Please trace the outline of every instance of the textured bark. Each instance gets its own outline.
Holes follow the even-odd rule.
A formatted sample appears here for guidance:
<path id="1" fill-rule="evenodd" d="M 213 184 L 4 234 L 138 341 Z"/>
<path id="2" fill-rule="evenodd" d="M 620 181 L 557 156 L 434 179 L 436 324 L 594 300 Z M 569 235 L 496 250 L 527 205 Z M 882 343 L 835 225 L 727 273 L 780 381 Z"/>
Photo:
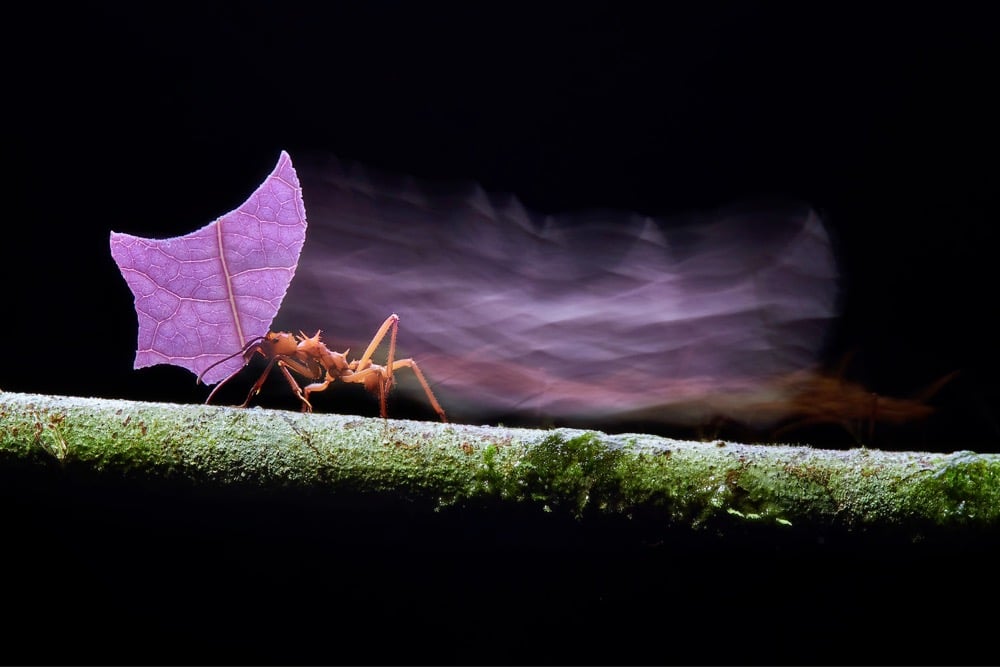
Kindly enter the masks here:
<path id="1" fill-rule="evenodd" d="M 103 479 L 173 480 L 181 484 L 220 489 L 306 490 L 378 503 L 402 501 L 416 513 L 502 507 L 570 514 L 581 522 L 601 515 L 626 517 L 664 534 L 680 528 L 709 528 L 722 535 L 756 526 L 791 532 L 839 527 L 852 531 L 885 529 L 914 538 L 939 529 L 973 533 L 1000 528 L 1000 454 L 891 452 L 872 449 L 824 450 L 801 446 L 682 441 L 640 434 L 610 435 L 594 431 L 517 429 L 198 405 L 182 405 L 0 392 L 0 465 L 8 469 L 56 469 Z"/>

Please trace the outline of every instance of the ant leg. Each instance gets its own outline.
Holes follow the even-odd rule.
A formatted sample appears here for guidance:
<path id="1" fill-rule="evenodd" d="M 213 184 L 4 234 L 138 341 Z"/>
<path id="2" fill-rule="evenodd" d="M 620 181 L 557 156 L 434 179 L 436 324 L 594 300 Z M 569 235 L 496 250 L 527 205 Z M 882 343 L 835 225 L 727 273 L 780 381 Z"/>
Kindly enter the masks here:
<path id="1" fill-rule="evenodd" d="M 392 384 L 392 377 L 394 369 L 394 362 L 396 343 L 398 328 L 398 318 L 394 313 L 389 317 L 392 320 L 390 342 L 386 366 L 387 370 L 383 392 L 383 406 L 385 400 L 384 396 L 385 392 Z"/>
<path id="2" fill-rule="evenodd" d="M 398 327 L 398 319 L 394 313 L 387 321 L 392 320 L 391 328 L 389 349 L 384 373 L 382 375 L 378 387 L 380 406 L 380 414 L 383 419 L 387 419 L 387 394 L 393 383 L 393 377 L 395 350 Z"/>
<path id="3" fill-rule="evenodd" d="M 291 387 L 298 397 L 303 403 L 303 411 L 308 412 L 312 412 L 312 407 L 308 400 L 304 396 L 300 387 L 291 374 L 288 367 L 291 367 L 294 371 L 303 368 L 296 360 L 285 355 L 275 355 L 268 362 L 264 370 L 249 392 L 245 401 L 240 407 L 247 408 L 250 402 L 260 391 L 264 383 L 268 378 L 273 366 L 277 363 L 283 374 Z"/>
<path id="4" fill-rule="evenodd" d="M 387 391 L 389 384 L 388 373 L 385 367 L 373 364 L 369 361 L 367 367 L 363 368 L 348 375 L 341 376 L 341 380 L 346 383 L 355 383 L 362 384 L 366 390 L 377 394 L 379 398 L 380 408 L 380 415 L 383 419 L 387 418 L 387 410 L 386 403 Z"/>
<path id="5" fill-rule="evenodd" d="M 386 374 L 378 384 L 378 392 L 380 407 L 380 417 L 383 419 L 387 419 L 387 403 L 386 399 L 387 395 L 387 387 L 392 380 Z"/>
<path id="6" fill-rule="evenodd" d="M 333 382 L 335 378 L 327 374 L 327 379 L 322 382 L 314 383 L 307 385 L 304 389 L 304 395 L 303 400 L 308 403 L 309 395 L 313 392 L 323 391 L 327 389 L 329 385 Z M 311 404 L 310 406 L 310 412 L 311 410 Z"/>
<path id="7" fill-rule="evenodd" d="M 376 333 L 362 356 L 358 361 L 358 368 L 365 368 L 366 362 L 370 361 L 375 351 L 391 327 L 392 329 L 392 336 L 390 342 L 390 366 L 392 356 L 394 352 L 396 332 L 398 328 L 398 316 L 394 312 L 385 320 Z"/>
<path id="8" fill-rule="evenodd" d="M 406 367 L 411 368 L 422 386 L 432 407 L 439 416 L 442 422 L 447 422 L 446 414 L 434 395 L 428 383 L 416 362 L 412 359 L 395 360 L 392 366 L 396 369 Z M 369 367 L 351 375 L 341 377 L 342 381 L 350 383 L 361 383 L 367 386 L 371 375 L 380 373 L 384 378 L 388 371 L 380 367 Z M 384 380 L 380 380 L 376 386 L 380 391 L 380 398 L 384 398 L 386 384 Z M 383 418 L 387 415 L 383 414 Z"/>
<path id="9" fill-rule="evenodd" d="M 416 361 L 408 358 L 396 361 L 390 364 L 389 369 L 389 375 L 395 369 L 405 367 L 411 368 L 417 378 L 422 386 L 432 407 L 439 416 L 442 422 L 448 423 L 445 412 L 437 400 Z"/>
<path id="10" fill-rule="evenodd" d="M 264 370 L 247 395 L 246 399 L 240 407 L 247 408 L 252 398 L 259 393 L 263 384 L 266 380 L 273 366 L 277 360 L 277 356 L 269 360 Z"/>
<path id="11" fill-rule="evenodd" d="M 279 360 L 278 365 L 290 386 L 303 404 L 302 412 L 312 413 L 312 408 L 311 404 L 308 400 L 308 388 L 305 396 L 301 387 L 291 374 L 284 360 Z"/>
<path id="12" fill-rule="evenodd" d="M 398 328 L 398 315 L 393 313 L 384 321 L 372 339 L 364 353 L 357 363 L 357 367 L 364 370 L 368 367 L 375 352 L 387 333 L 391 330 L 388 358 L 384 374 L 379 379 L 378 391 L 380 406 L 380 413 L 383 419 L 387 417 L 386 395 L 392 384 L 392 376 L 396 339 Z"/>

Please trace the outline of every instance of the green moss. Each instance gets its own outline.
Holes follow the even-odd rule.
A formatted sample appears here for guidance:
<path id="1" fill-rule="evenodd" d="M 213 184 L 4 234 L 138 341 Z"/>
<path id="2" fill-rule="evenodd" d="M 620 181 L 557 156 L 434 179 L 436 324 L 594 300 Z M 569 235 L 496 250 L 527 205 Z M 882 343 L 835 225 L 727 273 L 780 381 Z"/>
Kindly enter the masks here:
<path id="1" fill-rule="evenodd" d="M 1000 459 L 987 459 L 975 453 L 962 451 L 948 456 L 948 461 L 934 472 L 921 476 L 909 495 L 907 503 L 913 510 L 931 518 L 938 524 L 990 524 L 1000 521 Z"/>
<path id="2" fill-rule="evenodd" d="M 744 462 L 737 470 L 733 470 L 726 478 L 726 485 L 730 493 L 727 504 L 727 514 L 748 520 L 780 523 L 787 526 L 787 517 L 794 508 L 801 517 L 801 507 L 808 507 L 813 517 L 832 516 L 837 509 L 826 484 L 829 475 L 815 475 L 815 469 L 806 474 L 795 474 L 790 468 L 778 469 L 761 466 L 752 466 Z"/>
<path id="3" fill-rule="evenodd" d="M 549 436 L 532 448 L 519 463 L 519 470 L 515 480 L 517 497 L 540 505 L 547 511 L 565 511 L 577 518 L 590 511 L 606 511 L 618 506 L 621 494 L 622 469 L 619 465 L 623 452 L 607 447 L 596 433 L 587 433 L 570 439 L 564 439 L 559 433 Z"/>
<path id="4" fill-rule="evenodd" d="M 672 450 L 667 449 L 654 452 L 641 452 L 623 463 L 622 492 L 634 506 L 643 508 L 646 512 L 665 515 L 676 521 L 688 522 L 701 514 L 718 485 L 714 475 L 684 455 L 675 456 Z"/>

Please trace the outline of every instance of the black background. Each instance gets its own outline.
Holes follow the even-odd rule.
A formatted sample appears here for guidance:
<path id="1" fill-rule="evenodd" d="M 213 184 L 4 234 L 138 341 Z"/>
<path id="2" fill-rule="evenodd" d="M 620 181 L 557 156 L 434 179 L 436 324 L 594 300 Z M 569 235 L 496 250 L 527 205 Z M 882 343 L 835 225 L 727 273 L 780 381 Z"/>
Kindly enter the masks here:
<path id="1" fill-rule="evenodd" d="M 545 212 L 607 207 L 664 216 L 768 195 L 805 200 L 819 210 L 833 235 L 845 287 L 844 312 L 835 327 L 830 361 L 853 349 L 849 378 L 883 395 L 910 396 L 948 372 L 962 371 L 934 400 L 942 409 L 915 441 L 885 441 L 909 449 L 1000 451 L 996 187 L 995 23 L 971 5 L 926 9 L 889 5 L 714 3 L 655 11 L 595 2 L 536 6 L 372 2 L 326 7 L 232 3 L 149 9 L 122 3 L 21 9 L 10 18 L 5 49 L 7 209 L 3 246 L 7 352 L 0 377 L 3 390 L 194 402 L 205 396 L 187 371 L 166 367 L 132 371 L 136 326 L 131 295 L 109 255 L 110 230 L 160 238 L 187 233 L 236 206 L 271 171 L 279 151 L 316 151 L 419 177 L 478 181 L 488 191 L 514 192 L 528 207 Z M 952 572 L 926 571 L 918 586 L 946 590 L 929 603 L 910 588 L 917 571 L 985 564 L 976 554 L 916 557 L 907 551 L 865 555 L 863 548 L 775 553 L 758 546 L 747 551 L 678 556 L 669 567 L 693 566 L 693 580 L 726 575 L 728 583 L 668 583 L 655 575 L 663 553 L 604 551 L 597 535 L 576 562 L 577 532 L 557 532 L 541 551 L 496 537 L 511 553 L 464 553 L 463 564 L 436 592 L 426 578 L 449 551 L 413 547 L 414 532 L 390 542 L 405 555 L 397 560 L 363 549 L 329 565 L 308 560 L 335 547 L 308 549 L 301 532 L 321 521 L 318 509 L 289 524 L 285 506 L 262 504 L 260 524 L 223 500 L 145 498 L 140 489 L 122 491 L 136 509 L 124 510 L 114 492 L 72 489 L 33 497 L 19 540 L 37 520 L 50 526 L 18 563 L 53 567 L 66 588 L 47 582 L 18 627 L 44 627 L 48 613 L 70 623 L 49 601 L 55 595 L 80 623 L 66 635 L 89 650 L 33 654 L 25 641 L 17 661 L 66 655 L 65 661 L 270 662 L 872 662 L 975 662 L 984 620 L 964 615 L 975 584 Z M 171 595 L 155 586 L 131 622 L 122 621 L 141 594 L 107 582 L 118 550 L 137 586 L 150 575 L 134 558 L 178 562 Z M 117 652 L 89 636 L 88 600 L 109 594 L 98 610 L 144 640 L 146 653 Z M 190 563 L 239 579 L 221 587 L 231 604 L 201 607 L 181 581 L 216 581 Z M 301 623 L 306 599 L 324 612 L 361 610 L 347 637 L 318 621 Z M 361 566 L 360 579 L 387 577 L 393 585 L 332 587 L 337 564 Z M 936 630 L 964 634 L 956 653 L 914 646 Z M 236 528 L 212 542 L 213 529 L 180 525 L 195 514 L 232 521 Z M 322 575 L 288 574 L 295 590 L 282 600 L 276 566 L 321 570 Z M 306 557 L 292 557 L 265 534 L 280 527 Z M 359 523 L 343 533 L 352 545 L 380 533 Z M 205 627 L 227 627 L 242 622 L 226 641 L 201 637 Z M 570 628 L 578 612 L 588 633 L 546 634 L 544 627 Z M 875 634 L 875 653 L 864 654 L 856 634 Z M 883 636 L 901 617 L 905 626 L 898 645 Z M 797 578 L 823 602 L 784 587 Z M 83 509 L 60 511 L 60 502 L 83 495 Z M 97 578 L 90 584 L 75 560 L 83 555 Z M 542 652 L 518 648 L 526 636 L 538 638 Z M 482 573 L 508 573 L 480 591 Z M 564 600 L 583 581 L 596 587 Z M 644 567 L 616 576 L 633 558 Z M 97 510 L 111 513 L 104 523 L 87 518 Z M 362 643 L 362 628 L 383 638 Z M 431 632 L 438 643 L 412 644 Z M 446 526 L 424 526 L 440 538 Z"/>

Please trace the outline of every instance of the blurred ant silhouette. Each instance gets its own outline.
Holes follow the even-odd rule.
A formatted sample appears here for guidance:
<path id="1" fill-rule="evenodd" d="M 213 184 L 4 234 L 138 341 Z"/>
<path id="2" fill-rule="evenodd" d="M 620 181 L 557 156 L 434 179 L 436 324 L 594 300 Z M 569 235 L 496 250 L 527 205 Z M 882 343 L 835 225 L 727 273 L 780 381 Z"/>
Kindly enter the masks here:
<path id="1" fill-rule="evenodd" d="M 765 403 L 755 405 L 753 409 L 765 412 L 770 408 L 790 416 L 783 425 L 770 433 L 772 437 L 815 425 L 838 424 L 846 429 L 857 443 L 873 444 L 876 424 L 901 425 L 929 418 L 937 409 L 927 402 L 960 373 L 957 369 L 934 381 L 913 398 L 899 398 L 879 395 L 858 383 L 844 379 L 845 370 L 855 353 L 853 349 L 844 355 L 834 373 L 826 373 L 809 370 L 789 374 L 777 380 L 777 386 L 785 397 L 772 406 Z"/>

